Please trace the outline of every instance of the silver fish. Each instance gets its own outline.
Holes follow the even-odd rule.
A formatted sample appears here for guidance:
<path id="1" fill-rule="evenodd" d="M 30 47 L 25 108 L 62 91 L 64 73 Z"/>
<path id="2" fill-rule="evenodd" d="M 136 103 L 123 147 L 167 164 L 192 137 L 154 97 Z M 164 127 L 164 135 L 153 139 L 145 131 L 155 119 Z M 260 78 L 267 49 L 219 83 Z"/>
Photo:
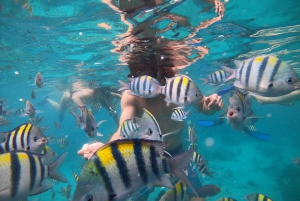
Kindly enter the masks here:
<path id="1" fill-rule="evenodd" d="M 15 128 L 11 131 L 5 132 L 1 132 L 0 135 L 0 142 L 2 142 L 0 145 L 0 153 L 10 152 L 11 151 L 18 150 L 29 151 L 35 153 L 40 154 L 44 148 L 47 142 L 46 138 L 40 128 L 28 123 L 24 123 L 26 124 L 22 124 Z"/>
<path id="2" fill-rule="evenodd" d="M 90 111 L 88 111 L 86 122 L 85 131 L 89 137 L 93 138 L 97 136 L 102 136 L 104 135 L 99 132 L 98 133 L 98 128 L 102 123 L 107 121 L 108 120 L 103 120 L 97 123 L 96 122 L 94 117 Z"/>
<path id="3" fill-rule="evenodd" d="M 15 113 L 16 116 L 18 116 L 22 117 L 28 115 L 26 113 L 26 109 L 25 108 L 22 108 L 18 109 Z"/>
<path id="4" fill-rule="evenodd" d="M 26 109 L 25 107 L 26 111 L 26 114 L 30 116 L 30 117 L 34 117 L 35 113 L 36 115 L 35 109 L 32 103 L 28 100 L 26 102 Z"/>
<path id="5" fill-rule="evenodd" d="M 179 106 L 185 107 L 196 104 L 196 103 L 200 102 L 203 98 L 202 92 L 200 90 L 194 82 L 188 77 L 184 75 L 179 75 L 170 78 L 166 78 L 166 85 L 162 87 L 162 91 L 165 96 L 165 101 L 168 103 L 173 103 L 178 105 Z"/>
<path id="6" fill-rule="evenodd" d="M 283 61 L 273 56 L 269 55 L 264 55 L 255 57 L 242 61 L 235 61 L 235 65 L 239 68 L 237 69 L 233 69 L 225 67 L 221 67 L 230 75 L 226 80 L 236 79 L 233 85 L 238 88 L 246 90 L 259 95 L 269 97 L 273 97 L 285 95 L 290 93 L 295 90 L 300 89 L 300 79 L 296 72 L 289 65 Z"/>
<path id="7" fill-rule="evenodd" d="M 141 76 L 133 78 L 128 78 L 129 82 L 130 83 L 126 83 L 124 82 L 119 80 L 119 82 L 121 85 L 122 87 L 117 91 L 130 90 L 130 95 L 138 96 L 146 98 L 150 98 L 157 97 L 160 93 L 161 95 L 161 86 L 159 82 L 154 78 L 150 76 L 144 75 L 142 76 Z"/>
<path id="8" fill-rule="evenodd" d="M 31 98 L 34 99 L 36 99 L 37 95 L 36 91 L 34 90 L 32 90 L 31 94 Z"/>
<path id="9" fill-rule="evenodd" d="M 1 104 L 0 106 L 0 115 L 2 115 L 10 117 L 10 114 L 11 110 L 7 110 L 5 111 L 3 106 Z"/>
<path id="10" fill-rule="evenodd" d="M 139 127 L 138 123 L 135 123 L 133 122 L 134 118 L 130 119 L 124 120 L 121 126 L 120 133 L 121 138 L 124 139 L 138 139 L 140 138 L 139 131 Z"/>
<path id="11" fill-rule="evenodd" d="M 184 108 L 180 107 L 177 107 L 172 110 L 174 110 L 171 115 L 171 119 L 175 121 L 184 121 L 188 116 L 190 112 L 190 110 L 186 111 L 185 112 Z"/>
<path id="12" fill-rule="evenodd" d="M 171 173 L 179 178 L 187 184 L 197 196 L 196 191 L 187 177 L 182 170 L 188 167 L 193 151 L 191 150 L 185 152 L 175 157 L 167 158 L 163 158 L 163 142 L 159 141 L 134 139 L 136 140 L 115 140 L 103 146 L 88 160 L 79 177 L 72 201 L 93 200 L 99 200 L 103 201 L 114 200 L 126 200 L 144 188 L 154 186 L 154 184 L 171 188 L 173 187 L 167 175 Z"/>
<path id="13" fill-rule="evenodd" d="M 208 78 L 201 78 L 199 79 L 203 80 L 203 84 L 201 85 L 204 85 L 208 83 L 210 83 L 214 85 L 218 85 L 223 83 L 227 78 L 230 75 L 223 70 L 218 70 L 213 73 L 208 75 Z"/>
<path id="14" fill-rule="evenodd" d="M 140 137 L 141 135 L 143 139 L 160 140 L 161 142 L 162 138 L 162 133 L 160 129 L 160 127 L 157 121 L 153 115 L 147 110 L 144 107 L 143 111 L 144 110 L 143 114 L 141 118 L 136 118 L 136 119 L 138 122 L 140 128 L 139 129 Z"/>
<path id="15" fill-rule="evenodd" d="M 44 164 L 45 159 L 44 159 L 43 155 L 37 155 L 29 152 L 19 151 L 17 152 L 11 152 L 5 153 L 0 155 L 0 172 L 3 174 L 0 174 L 0 200 L 10 201 L 14 201 L 25 198 L 30 195 L 42 193 L 52 188 L 53 184 L 45 179 L 49 177 L 56 179 L 62 182 L 67 182 L 67 179 L 59 169 L 63 163 L 68 153 L 62 155 L 55 161 L 48 166 Z"/>
<path id="16" fill-rule="evenodd" d="M 38 72 L 35 78 L 35 83 L 38 88 L 42 88 L 44 83 L 43 78 L 40 72 Z"/>
<path id="17" fill-rule="evenodd" d="M 196 134 L 194 126 L 192 128 L 189 124 L 188 129 L 188 133 L 190 144 L 188 149 L 192 149 L 196 151 L 198 150 L 197 139 L 198 141 L 197 136 L 197 134 Z"/>

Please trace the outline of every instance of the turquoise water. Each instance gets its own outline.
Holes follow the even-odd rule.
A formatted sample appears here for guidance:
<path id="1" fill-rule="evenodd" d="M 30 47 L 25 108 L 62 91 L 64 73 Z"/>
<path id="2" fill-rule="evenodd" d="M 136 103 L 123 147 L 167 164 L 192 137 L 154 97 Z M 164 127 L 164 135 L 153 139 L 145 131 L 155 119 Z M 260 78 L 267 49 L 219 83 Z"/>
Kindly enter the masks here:
<path id="1" fill-rule="evenodd" d="M 182 74 L 186 74 L 194 80 L 204 94 L 208 95 L 214 90 L 214 86 L 202 85 L 201 79 L 223 66 L 235 67 L 233 61 L 263 54 L 272 54 L 287 62 L 298 72 L 300 59 L 300 2 L 295 0 L 281 1 L 243 1 L 231 0 L 224 2 L 225 11 L 215 12 L 215 3 L 208 1 L 193 0 L 179 1 L 167 1 L 162 5 L 136 6 L 132 16 L 128 16 L 126 24 L 121 19 L 122 13 L 105 2 L 97 1 L 61 1 L 55 0 L 42 1 L 2 0 L 0 4 L 0 97 L 6 100 L 7 109 L 17 109 L 26 107 L 23 101 L 29 99 L 35 106 L 47 96 L 59 103 L 62 93 L 56 86 L 68 90 L 71 85 L 73 90 L 86 87 L 90 81 L 96 81 L 102 86 L 119 87 L 118 79 L 125 81 L 128 74 L 128 61 L 135 59 L 144 61 L 154 55 L 164 61 L 168 60 L 180 69 Z M 258 130 L 271 135 L 273 139 L 268 142 L 260 141 L 248 135 L 233 130 L 229 124 L 209 128 L 197 127 L 199 152 L 208 161 L 207 165 L 215 174 L 215 178 L 206 177 L 200 180 L 205 184 L 215 183 L 223 190 L 220 194 L 207 200 L 214 201 L 221 197 L 229 196 L 239 200 L 245 200 L 244 195 L 251 193 L 260 192 L 278 201 L 300 201 L 300 168 L 293 164 L 292 159 L 300 156 L 299 145 L 300 105 L 298 101 L 292 105 L 262 105 L 253 100 L 252 108 L 257 116 L 262 117 L 255 125 Z M 72 174 L 72 169 L 79 174 L 81 169 L 80 163 L 84 160 L 76 154 L 83 144 L 91 142 L 82 129 L 75 129 L 75 118 L 67 112 L 59 130 L 54 127 L 54 121 L 59 121 L 58 112 L 48 104 L 35 108 L 43 111 L 44 121 L 38 126 L 49 126 L 50 130 L 46 131 L 45 135 L 53 135 L 57 138 L 65 137 L 69 142 L 69 146 L 64 149 L 54 143 L 49 145 L 60 155 L 65 152 L 70 153 L 62 168 L 68 178 L 74 192 L 76 184 Z M 117 128 L 108 111 L 102 108 L 95 116 L 96 120 L 108 119 L 98 130 L 105 135 L 101 140 L 106 142 Z M 12 124 L 0 127 L 0 131 L 8 131 L 27 121 L 27 117 L 14 116 L 7 118 Z M 188 120 L 195 124 L 199 119 L 217 119 L 221 113 L 208 117 L 193 111 Z M 34 84 L 34 78 L 37 72 L 42 72 L 45 84 L 40 90 Z M 51 200 L 51 190 L 42 194 L 31 197 L 28 200 Z M 137 37 L 123 37 L 128 31 L 129 23 L 134 27 L 139 27 Z M 66 200 L 59 192 L 60 188 L 68 185 L 60 183 L 54 186 L 55 200 Z M 170 12 L 175 19 L 171 20 L 167 17 L 155 20 Z M 34 88 L 37 92 L 37 99 L 31 99 L 30 95 Z M 206 139 L 213 139 L 213 144 L 208 147 Z M 187 147 L 187 128 L 183 141 Z M 222 96 L 226 106 L 228 102 L 228 97 Z M 193 39 L 199 39 L 201 43 L 193 44 Z M 150 196 L 149 200 L 155 199 L 155 193 Z M 129 6 L 139 5 L 140 0 Z M 120 114 L 119 104 L 116 111 Z M 142 27 L 147 22 L 151 25 Z M 155 188 L 158 193 L 160 188 Z"/>

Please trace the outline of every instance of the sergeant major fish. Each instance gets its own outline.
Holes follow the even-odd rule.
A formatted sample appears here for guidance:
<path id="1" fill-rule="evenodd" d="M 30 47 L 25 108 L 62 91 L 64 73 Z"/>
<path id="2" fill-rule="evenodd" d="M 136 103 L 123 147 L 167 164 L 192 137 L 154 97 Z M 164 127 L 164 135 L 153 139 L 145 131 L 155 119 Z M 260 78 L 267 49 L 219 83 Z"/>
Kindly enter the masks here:
<path id="1" fill-rule="evenodd" d="M 128 119 L 124 121 L 123 122 L 121 126 L 120 133 L 121 138 L 131 139 L 138 138 L 136 139 L 140 138 L 139 133 L 139 127 L 138 123 L 134 123 L 134 118 L 130 119 Z"/>
<path id="2" fill-rule="evenodd" d="M 190 112 L 190 110 L 186 111 L 185 111 L 183 107 L 177 107 L 173 109 L 174 111 L 172 112 L 171 119 L 175 121 L 184 121 L 188 116 Z"/>
<path id="3" fill-rule="evenodd" d="M 129 82 L 130 83 L 126 83 L 124 82 L 119 80 L 119 82 L 121 85 L 122 87 L 117 91 L 130 90 L 130 95 L 138 96 L 146 98 L 152 98 L 156 97 L 161 94 L 161 86 L 159 82 L 154 78 L 150 76 L 144 75 L 142 76 L 141 76 L 133 78 L 128 78 Z"/>
<path id="4" fill-rule="evenodd" d="M 199 79 L 203 80 L 203 84 L 201 85 L 204 85 L 208 83 L 210 83 L 214 85 L 218 85 L 223 83 L 227 78 L 230 75 L 223 70 L 218 70 L 213 73 L 208 75 L 208 78 L 201 78 Z"/>
<path id="5" fill-rule="evenodd" d="M 242 61 L 235 61 L 235 65 L 239 68 L 235 69 L 228 68 L 223 66 L 222 68 L 231 75 L 225 81 L 230 80 L 235 78 L 234 86 L 238 88 L 243 89 L 262 96 L 271 97 L 281 96 L 290 93 L 295 90 L 300 89 L 300 80 L 297 74 L 288 64 L 281 60 L 273 56 L 269 55 L 264 55 L 255 57 Z"/>
<path id="6" fill-rule="evenodd" d="M 162 87 L 162 92 L 165 96 L 165 100 L 169 105 L 169 103 L 173 103 L 179 106 L 185 107 L 193 105 L 199 102 L 203 99 L 203 96 L 200 90 L 194 82 L 188 77 L 184 75 L 179 75 L 170 78 L 166 78 L 166 85 Z"/>
<path id="7" fill-rule="evenodd" d="M 175 175 L 187 184 L 193 191 L 197 195 L 196 191 L 187 177 L 182 170 L 188 167 L 193 151 L 191 150 L 185 152 L 175 157 L 169 158 L 163 158 L 163 142 L 151 140 L 138 139 L 126 140 L 116 140 L 108 143 L 103 146 L 88 160 L 79 177 L 72 201 L 102 200 L 101 201 L 115 200 L 118 201 L 125 200 L 134 195 L 142 189 L 146 187 L 151 187 L 155 185 L 165 186 L 169 188 L 173 187 L 167 175 L 171 173 Z"/>
<path id="8" fill-rule="evenodd" d="M 40 72 L 38 72 L 35 78 L 35 83 L 38 88 L 42 88 L 44 83 L 43 77 L 42 76 Z"/>
<path id="9" fill-rule="evenodd" d="M 249 194 L 245 196 L 247 200 L 248 201 L 272 201 L 272 199 L 262 194 L 258 193 L 252 193 L 254 194 Z"/>
<path id="10" fill-rule="evenodd" d="M 0 200 L 11 201 L 15 201 L 26 198 L 28 196 L 42 193 L 52 188 L 53 186 L 51 182 L 44 179 L 51 177 L 50 178 L 56 179 L 62 182 L 67 182 L 67 179 L 59 169 L 67 155 L 67 153 L 63 154 L 55 161 L 48 166 L 44 164 L 45 160 L 43 155 L 39 155 L 28 152 L 20 151 L 15 151 L 6 153 L 0 155 Z"/>
<path id="11" fill-rule="evenodd" d="M 18 150 L 29 151 L 33 153 L 37 153 L 40 154 L 43 150 L 47 141 L 40 128 L 28 123 L 24 123 L 26 124 L 22 124 L 15 128 L 11 131 L 5 132 L 1 132 L 0 135 L 0 142 L 2 142 L 0 145 L 0 153 L 10 152 L 11 151 Z"/>
<path id="12" fill-rule="evenodd" d="M 180 180 L 175 184 L 174 188 L 170 189 L 161 197 L 159 201 L 169 201 L 173 200 L 180 201 L 186 201 L 187 197 L 187 185 L 183 182 Z"/>

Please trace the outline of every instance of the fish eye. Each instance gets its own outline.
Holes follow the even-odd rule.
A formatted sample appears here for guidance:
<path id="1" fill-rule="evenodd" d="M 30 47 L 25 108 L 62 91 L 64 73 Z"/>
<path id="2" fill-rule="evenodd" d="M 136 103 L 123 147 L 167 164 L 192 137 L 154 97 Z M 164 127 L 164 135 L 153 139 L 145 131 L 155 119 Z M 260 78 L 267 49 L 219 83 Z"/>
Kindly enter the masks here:
<path id="1" fill-rule="evenodd" d="M 151 135 L 153 134 L 153 131 L 150 127 L 148 130 L 148 134 Z"/>
<path id="2" fill-rule="evenodd" d="M 151 92 L 151 90 L 148 90 L 149 95 Z"/>
<path id="3" fill-rule="evenodd" d="M 289 84 L 295 83 L 293 82 L 295 81 L 294 78 L 290 77 L 289 77 L 284 81 Z"/>
<path id="4" fill-rule="evenodd" d="M 240 111 L 240 107 L 237 107 L 236 109 L 239 113 Z"/>
<path id="5" fill-rule="evenodd" d="M 195 92 L 194 96 L 195 94 L 195 97 L 200 97 L 200 93 Z"/>
<path id="6" fill-rule="evenodd" d="M 89 194 L 85 196 L 84 201 L 93 201 L 93 196 Z"/>
<path id="7" fill-rule="evenodd" d="M 184 97 L 184 101 L 187 101 L 187 97 Z"/>
<path id="8" fill-rule="evenodd" d="M 268 86 L 268 88 L 272 88 L 273 87 L 273 83 L 270 83 Z"/>
<path id="9" fill-rule="evenodd" d="M 33 138 L 34 142 L 37 142 L 39 138 L 36 136 Z"/>

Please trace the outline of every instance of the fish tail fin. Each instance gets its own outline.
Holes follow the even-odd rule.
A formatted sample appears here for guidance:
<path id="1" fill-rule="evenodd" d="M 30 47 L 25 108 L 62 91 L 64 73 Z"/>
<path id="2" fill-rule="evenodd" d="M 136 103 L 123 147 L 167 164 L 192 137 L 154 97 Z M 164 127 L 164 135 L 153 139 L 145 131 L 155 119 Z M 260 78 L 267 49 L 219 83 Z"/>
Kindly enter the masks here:
<path id="1" fill-rule="evenodd" d="M 128 87 L 128 83 L 124 82 L 120 80 L 117 81 L 121 84 L 121 87 L 117 90 L 119 91 L 123 91 L 129 89 Z"/>
<path id="2" fill-rule="evenodd" d="M 186 151 L 181 154 L 171 158 L 170 161 L 171 172 L 175 175 L 185 183 L 186 183 L 188 187 L 192 190 L 194 194 L 198 197 L 198 195 L 194 187 L 184 172 L 183 169 L 188 169 L 192 159 L 194 151 L 195 150 L 191 149 L 187 151 Z"/>
<path id="3" fill-rule="evenodd" d="M 222 66 L 222 68 L 226 73 L 230 74 L 224 82 L 228 82 L 227 81 L 235 78 L 235 69 L 229 68 L 225 66 Z"/>
<path id="4" fill-rule="evenodd" d="M 164 93 L 165 89 L 166 86 L 161 86 L 160 89 L 161 90 L 160 94 L 164 94 L 165 95 Z"/>
<path id="5" fill-rule="evenodd" d="M 68 180 L 63 173 L 59 170 L 64 161 L 68 154 L 67 152 L 63 154 L 50 165 L 50 172 L 49 177 L 65 183 L 69 182 L 68 181 Z"/>
<path id="6" fill-rule="evenodd" d="M 208 83 L 209 83 L 209 79 L 207 78 L 198 78 L 204 82 L 201 84 L 202 86 Z"/>

